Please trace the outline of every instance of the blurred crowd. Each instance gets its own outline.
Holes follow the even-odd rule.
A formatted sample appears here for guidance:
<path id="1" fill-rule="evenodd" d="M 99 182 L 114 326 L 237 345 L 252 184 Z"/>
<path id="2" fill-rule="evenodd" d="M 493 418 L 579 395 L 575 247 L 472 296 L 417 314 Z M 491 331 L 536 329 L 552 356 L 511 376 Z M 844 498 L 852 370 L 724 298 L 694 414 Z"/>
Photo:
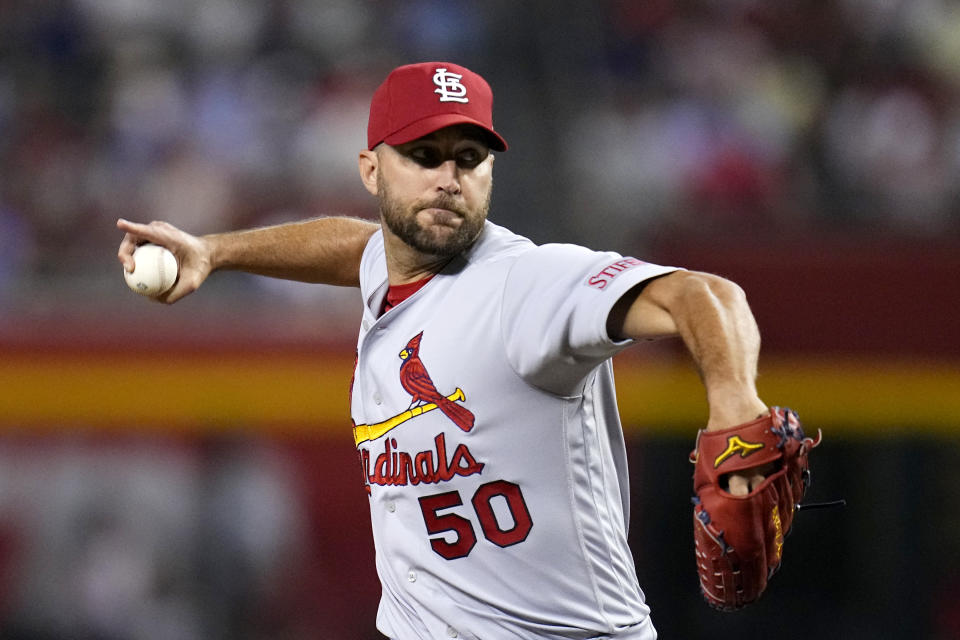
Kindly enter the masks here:
<path id="1" fill-rule="evenodd" d="M 168 220 L 196 233 L 320 214 L 376 215 L 374 205 L 356 180 L 355 153 L 363 144 L 369 94 L 391 66 L 429 58 L 454 59 L 482 71 L 496 88 L 496 123 L 514 147 L 499 176 L 493 218 L 541 240 L 577 240 L 599 247 L 634 251 L 662 233 L 742 233 L 756 230 L 955 235 L 960 224 L 957 187 L 960 170 L 960 7 L 947 0 L 729 1 L 686 0 L 533 2 L 445 0 L 369 1 L 342 0 L 5 0 L 0 3 L 0 292 L 55 288 L 66 279 L 104 275 L 118 239 L 111 226 L 117 217 Z"/>
<path id="2" fill-rule="evenodd" d="M 603 36 L 604 59 L 612 87 L 607 97 L 580 105 L 572 148 L 588 151 L 574 156 L 571 174 L 584 207 L 599 201 L 623 229 L 676 227 L 683 231 L 742 234 L 767 228 L 865 232 L 885 231 L 924 236 L 958 229 L 958 181 L 960 173 L 960 106 L 957 100 L 960 63 L 960 6 L 943 0 L 891 1 L 679 3 L 662 1 L 612 4 Z"/>
<path id="3" fill-rule="evenodd" d="M 329 601 L 336 602 L 337 587 L 323 571 L 329 564 L 312 541 L 323 534 L 312 529 L 308 501 L 311 480 L 291 446 L 254 439 L 209 438 L 201 441 L 138 437 L 44 439 L 7 437 L 0 441 L 0 637 L 16 640 L 206 640 L 216 638 L 310 638 L 331 617 Z M 324 638 L 358 637 L 331 632 Z"/>

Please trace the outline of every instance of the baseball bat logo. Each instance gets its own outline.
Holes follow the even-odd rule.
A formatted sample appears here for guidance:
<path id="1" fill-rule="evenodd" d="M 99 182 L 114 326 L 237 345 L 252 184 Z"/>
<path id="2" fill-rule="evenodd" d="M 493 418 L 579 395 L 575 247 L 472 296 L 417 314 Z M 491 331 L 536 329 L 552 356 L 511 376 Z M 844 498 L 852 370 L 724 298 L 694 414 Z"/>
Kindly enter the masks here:
<path id="1" fill-rule="evenodd" d="M 412 396 L 410 408 L 429 403 L 436 404 L 438 409 L 464 432 L 469 432 L 474 425 L 475 417 L 469 410 L 453 401 L 437 390 L 419 355 L 420 346 L 423 334 L 422 330 L 409 341 L 403 350 L 398 354 L 402 361 L 399 374 L 402 387 Z"/>
<path id="2" fill-rule="evenodd" d="M 402 362 L 400 366 L 399 375 L 401 386 L 411 397 L 411 403 L 405 411 L 379 423 L 355 425 L 354 430 L 355 441 L 357 445 L 369 440 L 375 440 L 406 421 L 434 410 L 439 410 L 451 421 L 464 432 L 471 431 L 475 423 L 475 415 L 461 404 L 467 398 L 459 386 L 450 395 L 444 395 L 438 391 L 419 355 L 423 333 L 422 331 L 408 341 L 398 355 Z"/>

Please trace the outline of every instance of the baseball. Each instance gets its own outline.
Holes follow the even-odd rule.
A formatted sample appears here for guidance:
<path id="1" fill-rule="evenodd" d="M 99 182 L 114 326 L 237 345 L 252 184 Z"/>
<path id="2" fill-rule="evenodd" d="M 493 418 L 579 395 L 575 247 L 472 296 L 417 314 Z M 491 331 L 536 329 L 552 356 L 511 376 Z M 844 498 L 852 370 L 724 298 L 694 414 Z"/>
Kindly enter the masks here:
<path id="1" fill-rule="evenodd" d="M 178 275 L 178 266 L 176 258 L 169 250 L 158 245 L 150 244 L 145 244 L 136 248 L 133 255 L 135 266 L 133 271 L 129 272 L 124 269 L 124 277 L 128 286 L 137 293 L 149 297 L 154 297 L 162 294 L 172 287 Z"/>

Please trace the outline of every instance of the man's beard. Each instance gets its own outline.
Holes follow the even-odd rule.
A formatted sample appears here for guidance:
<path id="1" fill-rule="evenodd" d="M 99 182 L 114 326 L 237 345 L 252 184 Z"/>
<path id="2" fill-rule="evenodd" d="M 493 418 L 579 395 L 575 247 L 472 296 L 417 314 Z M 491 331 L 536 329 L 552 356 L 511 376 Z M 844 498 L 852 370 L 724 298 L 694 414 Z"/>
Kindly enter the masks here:
<path id="1" fill-rule="evenodd" d="M 489 208 L 490 198 L 490 190 L 481 206 L 472 212 L 459 204 L 452 196 L 443 193 L 431 200 L 417 200 L 407 208 L 393 198 L 380 174 L 377 175 L 378 194 L 381 217 L 386 227 L 406 244 L 421 253 L 442 257 L 452 257 L 458 255 L 471 246 L 482 231 Z M 429 208 L 445 209 L 453 212 L 461 217 L 461 223 L 447 233 L 436 233 L 437 229 L 427 229 L 421 226 L 417 219 L 417 212 Z"/>

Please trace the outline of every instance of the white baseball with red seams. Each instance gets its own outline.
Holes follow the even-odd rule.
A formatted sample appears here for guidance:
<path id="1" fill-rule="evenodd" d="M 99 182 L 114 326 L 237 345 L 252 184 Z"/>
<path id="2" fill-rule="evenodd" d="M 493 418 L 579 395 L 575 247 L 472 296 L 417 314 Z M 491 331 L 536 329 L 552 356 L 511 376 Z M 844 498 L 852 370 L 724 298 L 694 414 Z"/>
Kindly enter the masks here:
<path id="1" fill-rule="evenodd" d="M 383 587 L 377 622 L 379 630 L 393 639 L 617 638 L 635 640 L 656 638 L 627 543 L 629 498 L 625 447 L 616 404 L 611 358 L 632 341 L 613 342 L 606 333 L 607 316 L 616 301 L 638 283 L 675 270 L 608 252 L 596 252 L 573 245 L 538 245 L 488 221 L 478 241 L 406 300 L 379 317 L 388 284 L 382 233 L 378 231 L 366 246 L 360 269 L 364 308 L 351 401 L 354 434 L 370 504 L 378 573 Z"/>
<path id="2" fill-rule="evenodd" d="M 178 274 L 178 265 L 176 257 L 167 249 L 161 246 L 153 244 L 145 244 L 136 248 L 133 254 L 135 265 L 133 272 L 124 270 L 124 278 L 130 289 L 144 296 L 153 297 L 163 294 L 173 286 Z"/>

